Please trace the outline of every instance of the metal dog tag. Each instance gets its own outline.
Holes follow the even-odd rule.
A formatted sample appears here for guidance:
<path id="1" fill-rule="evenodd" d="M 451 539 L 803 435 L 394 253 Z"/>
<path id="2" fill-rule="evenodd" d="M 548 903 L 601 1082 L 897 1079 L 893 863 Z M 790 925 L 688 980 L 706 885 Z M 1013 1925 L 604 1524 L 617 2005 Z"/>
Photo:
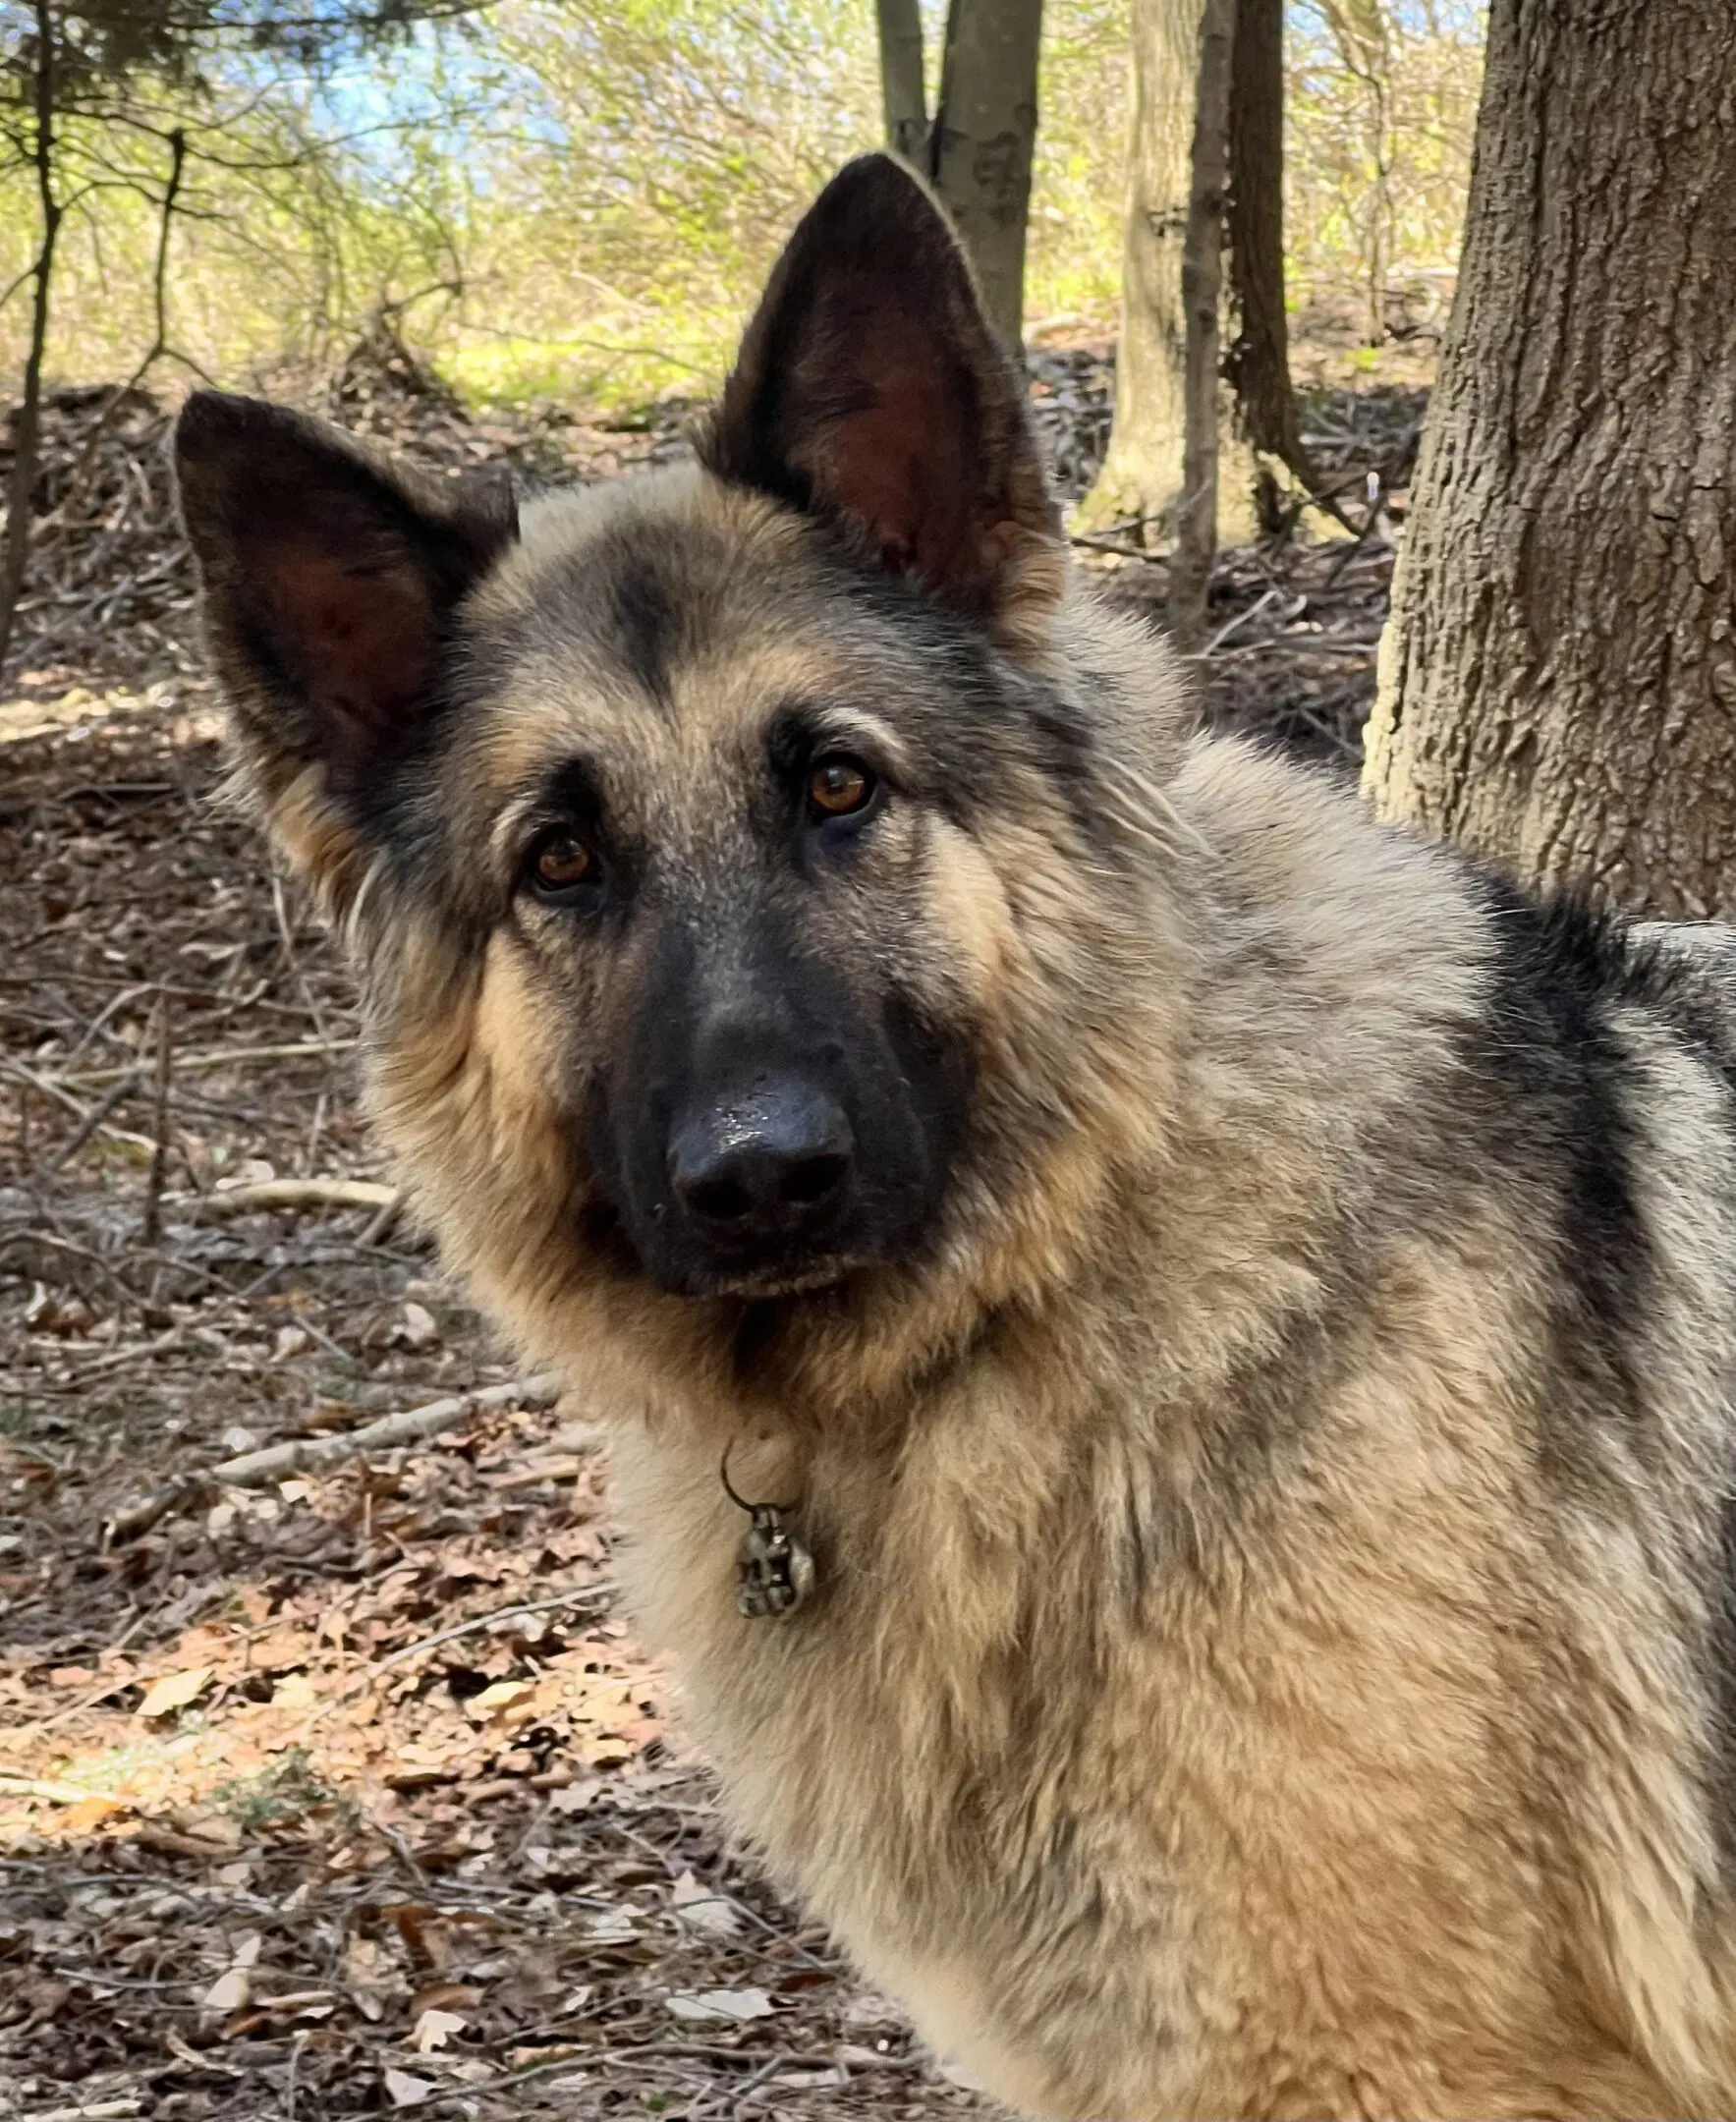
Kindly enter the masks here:
<path id="1" fill-rule="evenodd" d="M 797 1610 L 811 1595 L 816 1579 L 813 1558 L 800 1538 L 783 1525 L 779 1508 L 768 1505 L 750 1506 L 752 1523 L 737 1551 L 737 1607 L 743 1618 L 780 1618 Z"/>

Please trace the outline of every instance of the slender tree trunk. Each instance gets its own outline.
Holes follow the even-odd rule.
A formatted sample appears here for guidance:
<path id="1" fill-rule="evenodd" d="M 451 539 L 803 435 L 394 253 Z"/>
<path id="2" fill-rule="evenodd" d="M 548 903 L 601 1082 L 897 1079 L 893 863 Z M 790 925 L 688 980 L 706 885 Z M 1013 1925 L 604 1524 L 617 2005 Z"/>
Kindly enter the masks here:
<path id="1" fill-rule="evenodd" d="M 1227 215 L 1233 335 L 1224 369 L 1234 391 L 1237 431 L 1255 451 L 1276 459 L 1306 483 L 1314 482 L 1303 445 L 1289 363 L 1283 243 L 1283 0 L 1238 0 L 1230 97 L 1230 187 Z"/>
<path id="2" fill-rule="evenodd" d="M 1368 344 L 1378 346 L 1385 341 L 1387 286 L 1392 246 L 1394 207 L 1391 185 L 1392 142 L 1389 104 L 1392 54 L 1387 8 L 1390 0 L 1321 0 L 1322 12 L 1337 44 L 1342 64 L 1363 88 L 1366 146 L 1372 175 L 1364 202 L 1363 253 L 1366 275 Z"/>
<path id="3" fill-rule="evenodd" d="M 1395 586 L 1364 778 L 1378 809 L 1497 858 L 1536 885 L 1580 887 L 1606 904 L 1679 914 L 1736 913 L 1736 14 L 1721 0 L 1647 0 L 1643 6 L 1494 0 L 1461 274 Z"/>
<path id="4" fill-rule="evenodd" d="M 1204 0 L 1131 0 L 1132 78 L 1121 322 L 1110 445 L 1095 486 L 1081 510 L 1088 523 L 1129 523 L 1149 544 L 1172 532 L 1184 478 L 1187 322 L 1182 280 Z M 1232 540 L 1252 538 L 1258 528 L 1254 499 L 1257 476 L 1252 451 L 1236 437 L 1227 393 L 1220 407 L 1220 524 Z"/>
<path id="5" fill-rule="evenodd" d="M 1131 12 L 1131 98 L 1121 320 L 1110 445 L 1086 514 L 1096 520 L 1120 520 L 1161 527 L 1180 492 L 1185 424 L 1185 318 L 1181 289 L 1202 0 L 1133 0 Z"/>
<path id="6" fill-rule="evenodd" d="M 1022 346 L 1023 287 L 1027 218 L 1036 125 L 1041 0 L 950 0 L 937 111 L 930 139 L 930 169 L 935 188 L 952 214 L 978 276 L 989 318 L 1006 347 L 1016 354 Z"/>
<path id="7" fill-rule="evenodd" d="M 1192 133 L 1190 200 L 1182 265 L 1182 288 L 1187 326 L 1185 362 L 1184 475 L 1175 553 L 1170 572 L 1169 620 L 1172 633 L 1184 651 L 1195 654 L 1203 646 L 1207 586 L 1217 544 L 1220 312 L 1231 82 L 1238 0 L 1205 0 L 1201 26 L 1196 113 Z"/>
<path id="8" fill-rule="evenodd" d="M 55 189 L 55 28 L 48 0 L 36 0 L 33 166 L 39 204 L 41 239 L 34 266 L 30 339 L 27 357 L 8 495 L 4 566 L 0 571 L 0 667 L 9 651 L 28 552 L 30 505 L 38 458 L 41 386 L 48 323 L 53 265 L 62 210 Z"/>
<path id="9" fill-rule="evenodd" d="M 925 98 L 924 41 L 919 0 L 877 0 L 876 7 L 886 145 L 915 168 L 927 169 L 928 128 Z"/>

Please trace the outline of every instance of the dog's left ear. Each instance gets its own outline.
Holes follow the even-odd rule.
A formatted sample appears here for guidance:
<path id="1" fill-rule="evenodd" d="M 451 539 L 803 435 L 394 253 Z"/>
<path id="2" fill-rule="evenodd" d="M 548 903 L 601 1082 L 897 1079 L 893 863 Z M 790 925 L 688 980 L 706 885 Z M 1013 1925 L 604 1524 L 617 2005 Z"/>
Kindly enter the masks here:
<path id="1" fill-rule="evenodd" d="M 1059 517 L 1031 423 L 1024 381 L 983 316 L 967 261 L 940 207 L 911 173 L 889 156 L 874 153 L 845 166 L 808 212 L 772 273 L 700 454 L 709 470 L 728 482 L 754 487 L 837 526 L 869 564 L 914 578 L 941 602 L 1019 641 L 1051 609 L 1065 581 Z"/>
<path id="2" fill-rule="evenodd" d="M 208 642 L 234 715 L 244 756 L 268 810 L 287 786 L 312 772 L 327 809 L 357 824 L 441 701 L 444 659 L 457 607 L 516 535 L 516 508 L 505 476 L 438 477 L 395 462 L 368 444 L 286 408 L 202 390 L 191 396 L 176 426 L 176 461 L 183 518 L 202 578 Z"/>

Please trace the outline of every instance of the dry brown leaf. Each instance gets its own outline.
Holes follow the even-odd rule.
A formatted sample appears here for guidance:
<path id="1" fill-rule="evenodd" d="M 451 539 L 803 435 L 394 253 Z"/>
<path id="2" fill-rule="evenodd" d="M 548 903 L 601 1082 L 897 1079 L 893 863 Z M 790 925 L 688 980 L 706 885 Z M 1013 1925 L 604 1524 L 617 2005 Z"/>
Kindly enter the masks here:
<path id="1" fill-rule="evenodd" d="M 311 1639 L 299 1628 L 275 1629 L 251 1645 L 248 1655 L 249 1665 L 253 1669 L 266 1672 L 286 1671 L 305 1664 L 312 1653 L 314 1646 Z"/>
<path id="2" fill-rule="evenodd" d="M 211 2014 L 228 2014 L 245 2010 L 251 1999 L 252 1982 L 250 1971 L 236 1966 L 225 1972 L 204 1994 L 201 2000 L 201 2009 Z"/>
<path id="3" fill-rule="evenodd" d="M 471 2013 L 481 2000 L 481 1990 L 465 1983 L 436 1981 L 418 1990 L 411 2000 L 409 2011 L 413 2022 L 428 2011 L 444 2013 Z"/>
<path id="4" fill-rule="evenodd" d="M 439 1910 L 422 1904 L 402 1903 L 389 1906 L 380 1913 L 394 1925 L 412 1963 L 420 1969 L 444 1970 L 450 1958 L 450 1941 L 446 1918 Z"/>
<path id="5" fill-rule="evenodd" d="M 384 2088 L 393 2106 L 399 2108 L 416 2107 L 430 2098 L 439 2089 L 434 2083 L 392 2068 L 387 2068 L 383 2074 Z"/>
<path id="6" fill-rule="evenodd" d="M 152 1719 L 166 1715 L 191 1705 L 206 1688 L 212 1679 L 214 1668 L 207 1664 L 185 1669 L 163 1676 L 152 1685 L 140 1704 L 137 1713 L 141 1718 Z"/>
<path id="7" fill-rule="evenodd" d="M 498 1681 L 485 1688 L 465 1703 L 465 1711 L 472 1719 L 478 1722 L 505 1715 L 516 1708 L 531 1703 L 536 1693 L 536 1683 L 525 1681 Z"/>
<path id="8" fill-rule="evenodd" d="M 438 1344 L 440 1340 L 440 1329 L 432 1314 L 420 1304 L 410 1301 L 404 1304 L 400 1319 L 390 1335 L 392 1342 L 413 1352 L 419 1352 Z"/>
<path id="9" fill-rule="evenodd" d="M 711 1887 L 700 1883 L 690 1868 L 677 1879 L 671 1893 L 671 1902 L 685 1927 L 699 1934 L 718 1939 L 732 1938 L 741 1932 L 741 1921 L 735 1909 Z"/>
<path id="10" fill-rule="evenodd" d="M 129 1808 L 125 1801 L 100 1795 L 90 1795 L 66 1808 L 60 1816 L 60 1826 L 63 1832 L 75 1836 L 86 1835 Z"/>
<path id="11" fill-rule="evenodd" d="M 443 2046 L 470 2022 L 463 2014 L 428 2007 L 416 2016 L 411 2038 L 412 2045 L 419 2054 L 425 2054 Z"/>
<path id="12" fill-rule="evenodd" d="M 252 1974 L 262 1947 L 262 1932 L 246 1933 L 235 1945 L 229 1967 L 200 1998 L 201 2012 L 210 2015 L 226 2015 L 244 2011 L 251 2000 Z"/>
<path id="13" fill-rule="evenodd" d="M 383 2017 L 386 2000 L 402 1995 L 409 1988 L 401 1970 L 383 1941 L 353 1934 L 345 1947 L 343 1966 L 345 1983 L 364 2017 L 376 2022 Z"/>
<path id="14" fill-rule="evenodd" d="M 666 1999 L 666 2007 L 673 2016 L 684 2022 L 698 2025 L 726 2023 L 743 2024 L 772 2015 L 776 2008 L 764 1989 L 751 1987 L 739 1989 L 716 1989 L 694 1993 L 677 1991 Z"/>

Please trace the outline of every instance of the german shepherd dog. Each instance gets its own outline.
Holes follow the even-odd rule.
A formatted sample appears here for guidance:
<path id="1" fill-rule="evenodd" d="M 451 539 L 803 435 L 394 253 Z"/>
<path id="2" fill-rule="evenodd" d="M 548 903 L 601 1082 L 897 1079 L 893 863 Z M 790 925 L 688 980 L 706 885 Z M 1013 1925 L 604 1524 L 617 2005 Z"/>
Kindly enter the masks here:
<path id="1" fill-rule="evenodd" d="M 931 2040 L 1013 2107 L 1043 2118 L 1736 2116 L 1736 1763 L 1729 1539 L 1736 1334 L 1736 992 L 1717 944 L 1540 908 L 1463 861 L 1376 824 L 1346 791 L 1244 744 L 1194 736 L 1175 656 L 1075 580 L 1016 372 L 995 344 L 941 212 L 898 163 L 874 155 L 832 181 L 778 262 L 694 465 L 525 505 L 503 483 L 423 476 L 290 411 L 197 394 L 179 423 L 181 491 L 244 773 L 280 848 L 324 894 L 364 982 L 372 1108 L 453 1262 L 523 1347 L 567 1371 L 608 1421 L 643 1629 L 672 1649 L 735 1821 Z"/>

